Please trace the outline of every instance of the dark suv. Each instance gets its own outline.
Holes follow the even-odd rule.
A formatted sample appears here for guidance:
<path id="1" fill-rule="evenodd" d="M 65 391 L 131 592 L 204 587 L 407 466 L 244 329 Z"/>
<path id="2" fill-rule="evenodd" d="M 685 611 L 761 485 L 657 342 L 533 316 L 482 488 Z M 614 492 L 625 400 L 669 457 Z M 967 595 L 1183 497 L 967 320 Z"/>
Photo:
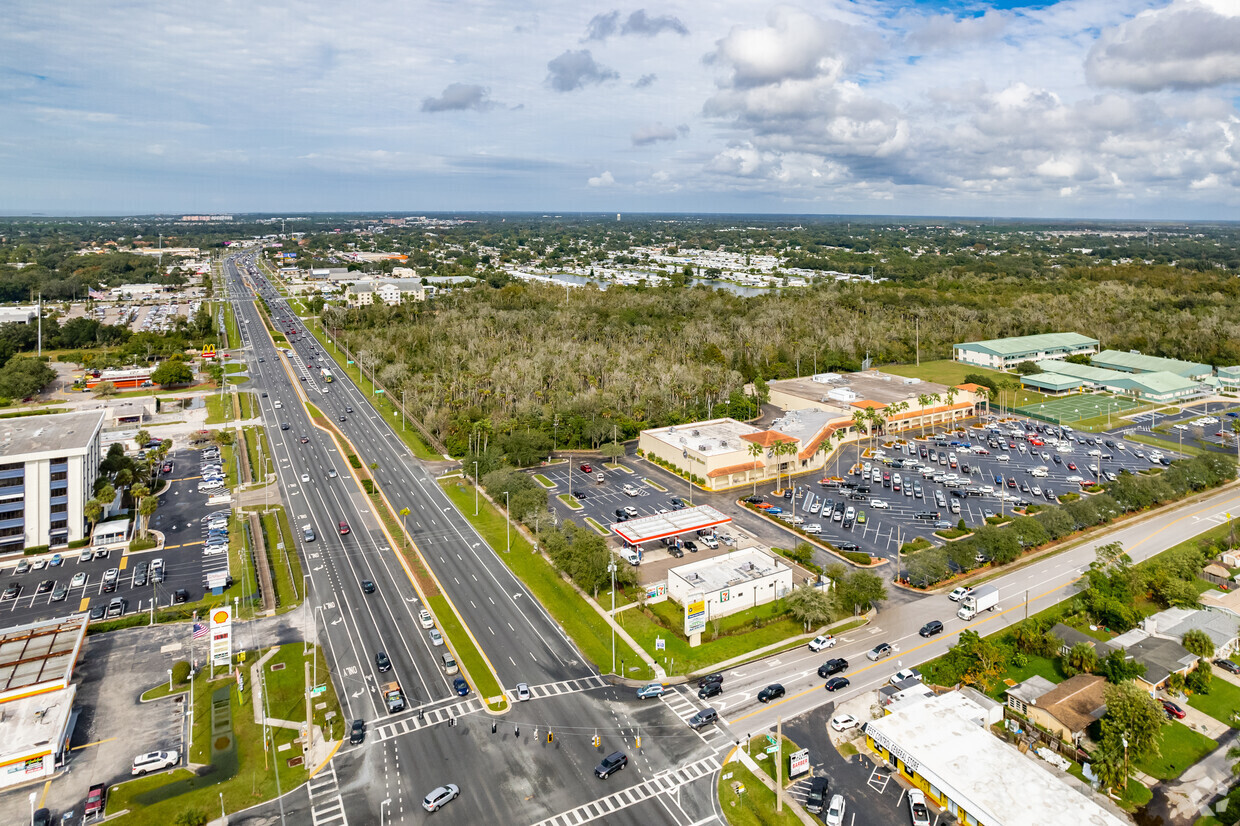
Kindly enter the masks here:
<path id="1" fill-rule="evenodd" d="M 722 682 L 712 682 L 702 686 L 699 690 L 698 695 L 700 699 L 705 699 L 722 694 Z"/>
<path id="2" fill-rule="evenodd" d="M 779 684 L 770 684 L 758 693 L 757 698 L 760 703 L 766 703 L 785 696 L 785 688 Z"/>
<path id="3" fill-rule="evenodd" d="M 628 763 L 628 759 L 626 754 L 622 752 L 613 752 L 604 758 L 594 771 L 595 775 L 600 779 L 606 779 L 616 772 L 624 769 Z"/>
<path id="4" fill-rule="evenodd" d="M 718 719 L 718 712 L 713 708 L 706 708 L 698 711 L 688 720 L 688 725 L 694 729 L 698 730 L 717 721 Z"/>

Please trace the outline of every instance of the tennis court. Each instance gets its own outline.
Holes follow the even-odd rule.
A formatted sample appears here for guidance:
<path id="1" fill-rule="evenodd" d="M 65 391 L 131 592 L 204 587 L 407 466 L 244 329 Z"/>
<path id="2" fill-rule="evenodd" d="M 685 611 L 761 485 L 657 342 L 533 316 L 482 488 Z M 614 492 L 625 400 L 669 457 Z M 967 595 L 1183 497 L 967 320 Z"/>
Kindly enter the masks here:
<path id="1" fill-rule="evenodd" d="M 1077 394 L 1069 396 L 1052 399 L 1018 408 L 1017 413 L 1057 424 L 1070 424 L 1075 421 L 1109 415 L 1117 415 L 1142 406 L 1141 402 L 1127 398 L 1096 394 Z"/>

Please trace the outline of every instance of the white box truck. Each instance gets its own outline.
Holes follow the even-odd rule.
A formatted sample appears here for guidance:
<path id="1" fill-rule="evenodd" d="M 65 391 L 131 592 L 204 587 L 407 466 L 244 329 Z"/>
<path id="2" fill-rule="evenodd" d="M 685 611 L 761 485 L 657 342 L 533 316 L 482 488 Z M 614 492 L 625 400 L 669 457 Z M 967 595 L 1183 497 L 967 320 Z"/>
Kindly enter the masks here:
<path id="1" fill-rule="evenodd" d="M 993 611 L 998 606 L 999 594 L 997 587 L 990 585 L 983 585 L 978 587 L 962 599 L 957 614 L 960 619 L 968 621 L 972 619 L 982 610 Z"/>

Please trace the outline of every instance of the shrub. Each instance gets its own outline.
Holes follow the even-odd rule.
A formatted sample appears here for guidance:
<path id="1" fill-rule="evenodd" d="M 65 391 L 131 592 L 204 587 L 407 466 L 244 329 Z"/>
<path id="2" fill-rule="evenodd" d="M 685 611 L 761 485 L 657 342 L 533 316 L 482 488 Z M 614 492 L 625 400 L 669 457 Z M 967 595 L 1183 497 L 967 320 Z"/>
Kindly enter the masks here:
<path id="1" fill-rule="evenodd" d="M 862 552 L 840 551 L 841 555 L 853 562 L 862 565 L 870 565 L 872 560 L 871 556 L 867 553 Z"/>
<path id="2" fill-rule="evenodd" d="M 356 469 L 362 469 L 362 464 L 359 458 L 354 454 L 348 454 L 348 460 L 351 466 Z"/>
<path id="3" fill-rule="evenodd" d="M 175 684 L 182 684 L 188 681 L 191 669 L 190 662 L 182 660 L 175 663 L 172 669 L 172 679 Z"/>

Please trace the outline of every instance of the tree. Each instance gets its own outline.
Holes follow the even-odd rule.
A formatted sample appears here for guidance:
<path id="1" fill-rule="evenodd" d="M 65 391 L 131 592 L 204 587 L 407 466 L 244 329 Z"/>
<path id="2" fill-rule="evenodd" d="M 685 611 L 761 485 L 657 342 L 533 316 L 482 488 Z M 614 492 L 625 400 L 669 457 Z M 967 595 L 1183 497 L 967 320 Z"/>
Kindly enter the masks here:
<path id="1" fill-rule="evenodd" d="M 1162 728 L 1168 721 L 1166 714 L 1159 701 L 1130 680 L 1108 685 L 1104 689 L 1107 711 L 1101 722 L 1102 743 L 1127 742 L 1128 761 L 1133 762 L 1159 756 L 1159 735 Z"/>
<path id="2" fill-rule="evenodd" d="M 831 620 L 832 614 L 832 604 L 831 597 L 823 589 L 805 585 L 801 585 L 794 588 L 785 598 L 788 611 L 793 618 L 802 624 L 807 632 L 813 627 L 821 626 Z"/>
<path id="3" fill-rule="evenodd" d="M 950 650 L 960 665 L 961 682 L 978 687 L 984 691 L 988 691 L 996 677 L 1003 672 L 1006 661 L 1006 652 L 999 644 L 988 638 L 983 638 L 975 631 L 967 629 L 960 633 L 958 643 Z"/>
<path id="4" fill-rule="evenodd" d="M 118 392 L 114 383 L 110 381 L 104 381 L 97 383 L 93 391 L 95 395 L 101 398 L 115 396 Z"/>
<path id="5" fill-rule="evenodd" d="M 1035 362 L 1031 361 L 1024 361 L 1017 364 L 1013 369 L 1015 373 L 1022 376 L 1026 376 L 1039 374 L 1043 372 L 1042 368 Z"/>
<path id="6" fill-rule="evenodd" d="M 930 548 L 906 557 L 904 562 L 910 584 L 919 587 L 923 587 L 945 579 L 950 572 L 947 552 L 941 548 Z"/>
<path id="7" fill-rule="evenodd" d="M 501 439 L 501 447 L 507 456 L 510 462 L 519 467 L 531 466 L 545 458 L 549 453 L 552 446 L 551 439 L 547 434 L 535 430 L 527 432 L 516 432 L 509 434 Z"/>
<path id="8" fill-rule="evenodd" d="M 1102 789 L 1108 791 L 1126 787 L 1128 772 L 1128 761 L 1122 739 L 1113 739 L 1099 744 L 1093 753 L 1090 765 L 1092 773 L 1096 776 Z"/>
<path id="9" fill-rule="evenodd" d="M 765 453 L 763 446 L 756 443 L 750 443 L 747 451 L 749 456 L 756 462 L 762 459 Z M 756 469 L 749 472 L 755 473 L 753 484 L 753 495 L 756 496 L 756 486 L 758 479 Z"/>
<path id="10" fill-rule="evenodd" d="M 1186 687 L 1195 694 L 1206 694 L 1210 692 L 1213 675 L 1210 662 L 1204 658 L 1199 660 L 1196 668 L 1189 672 L 1185 680 Z"/>
<path id="11" fill-rule="evenodd" d="M 142 530 L 142 536 L 146 535 L 150 517 L 155 513 L 159 506 L 159 497 L 147 495 L 141 498 L 138 503 L 138 512 L 141 518 Z"/>
<path id="12" fill-rule="evenodd" d="M 98 499 L 89 499 L 84 506 L 84 516 L 90 525 L 93 532 L 93 527 L 98 521 L 102 514 L 103 506 Z"/>
<path id="13" fill-rule="evenodd" d="M 1064 655 L 1062 665 L 1065 675 L 1069 677 L 1084 673 L 1085 674 L 1093 673 L 1098 665 L 1098 658 L 1094 646 L 1087 642 L 1078 642 L 1070 648 L 1066 655 Z"/>
<path id="14" fill-rule="evenodd" d="M 1182 636 L 1181 643 L 1185 649 L 1201 658 L 1208 659 L 1214 656 L 1214 646 L 1211 639 L 1207 633 L 1200 629 L 1191 629 Z"/>
<path id="15" fill-rule="evenodd" d="M 866 570 L 856 570 L 835 581 L 835 602 L 841 614 L 852 615 L 854 610 L 865 611 L 871 606 L 887 599 L 887 592 L 882 578 Z"/>
<path id="16" fill-rule="evenodd" d="M 139 448 L 145 448 L 145 446 L 151 439 L 151 435 L 149 431 L 143 428 L 138 430 L 134 438 L 136 443 Z"/>
<path id="17" fill-rule="evenodd" d="M 156 384 L 165 387 L 172 385 L 187 384 L 192 383 L 194 376 L 193 371 L 190 366 L 179 360 L 171 359 L 163 362 L 151 373 L 151 381 Z"/>
<path id="18" fill-rule="evenodd" d="M 918 395 L 917 398 L 922 414 L 920 418 L 920 432 L 923 437 L 925 433 L 925 425 L 924 412 L 931 402 L 931 396 L 927 394 L 923 393 Z"/>
<path id="19" fill-rule="evenodd" d="M 1103 676 L 1112 684 L 1120 684 L 1134 679 L 1144 674 L 1146 670 L 1145 665 L 1127 658 L 1123 650 L 1113 650 L 1099 662 L 1096 672 Z"/>
<path id="20" fill-rule="evenodd" d="M 602 445 L 600 451 L 604 457 L 614 462 L 617 461 L 625 455 L 625 449 L 623 445 L 613 441 L 613 442 Z"/>
<path id="21" fill-rule="evenodd" d="M 15 399 L 22 399 L 36 395 L 57 377 L 55 371 L 38 358 L 13 357 L 0 370 L 0 396 Z"/>

